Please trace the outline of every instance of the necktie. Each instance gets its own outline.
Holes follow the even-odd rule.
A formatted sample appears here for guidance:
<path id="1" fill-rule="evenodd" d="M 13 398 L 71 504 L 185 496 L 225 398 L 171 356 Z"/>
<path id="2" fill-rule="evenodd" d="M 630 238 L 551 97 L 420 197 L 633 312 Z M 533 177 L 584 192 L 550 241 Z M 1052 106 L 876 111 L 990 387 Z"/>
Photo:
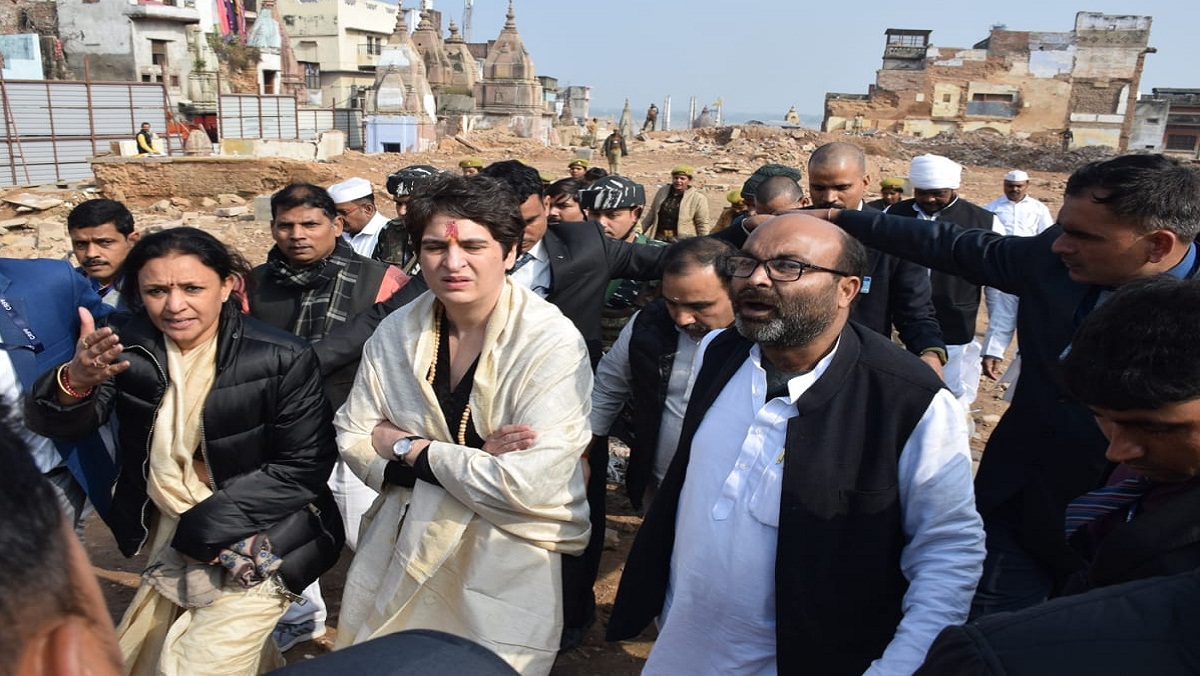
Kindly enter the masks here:
<path id="1" fill-rule="evenodd" d="M 1068 505 L 1066 512 L 1065 527 L 1066 537 L 1070 537 L 1081 528 L 1115 511 L 1132 506 L 1143 497 L 1153 484 L 1149 478 L 1142 476 L 1128 477 L 1119 483 L 1094 490 L 1077 498 Z"/>
<path id="2" fill-rule="evenodd" d="M 533 259 L 532 253 L 526 252 L 518 255 L 512 268 L 510 269 L 509 274 L 514 273 Z"/>

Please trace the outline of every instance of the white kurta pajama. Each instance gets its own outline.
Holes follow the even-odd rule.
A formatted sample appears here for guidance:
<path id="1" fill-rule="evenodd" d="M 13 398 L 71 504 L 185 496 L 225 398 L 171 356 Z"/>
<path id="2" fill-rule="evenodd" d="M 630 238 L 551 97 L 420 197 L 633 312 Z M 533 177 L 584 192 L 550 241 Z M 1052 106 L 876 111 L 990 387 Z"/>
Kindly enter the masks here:
<path id="1" fill-rule="evenodd" d="M 445 631 L 483 643 L 523 674 L 548 674 L 557 653 L 562 625 L 561 554 L 579 554 L 587 544 L 590 531 L 581 456 L 591 438 L 588 423 L 592 378 L 587 350 L 576 328 L 553 306 L 507 280 L 488 326 L 469 401 L 475 430 L 483 438 L 505 423 L 529 424 L 539 435 L 532 448 L 499 456 L 444 441 L 453 438 L 426 375 L 437 351 L 434 339 L 434 296 L 429 292 L 384 320 L 366 346 L 351 396 L 335 417 L 340 451 L 352 471 L 382 494 L 365 518 L 358 551 L 347 577 L 338 636 L 338 648 L 405 629 L 424 628 Z M 434 441 L 425 453 L 441 487 L 420 480 L 410 489 L 384 483 L 385 462 L 372 448 L 370 434 L 377 423 L 385 421 Z"/>

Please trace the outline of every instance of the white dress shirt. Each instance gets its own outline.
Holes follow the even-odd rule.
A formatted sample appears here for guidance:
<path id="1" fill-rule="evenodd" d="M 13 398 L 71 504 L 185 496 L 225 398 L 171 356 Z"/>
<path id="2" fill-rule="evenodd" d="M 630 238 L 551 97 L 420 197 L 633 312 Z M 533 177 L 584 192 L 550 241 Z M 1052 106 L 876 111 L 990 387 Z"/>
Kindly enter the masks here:
<path id="1" fill-rule="evenodd" d="M 1005 195 L 985 205 L 986 209 L 996 214 L 1005 229 L 1005 234 L 1015 236 L 1034 236 L 1054 225 L 1054 219 L 1045 204 L 1027 195 L 1018 202 L 1012 202 Z M 985 295 L 988 312 L 988 325 L 984 339 L 982 356 L 1003 359 L 1015 333 L 1018 297 L 987 287 Z"/>
<path id="2" fill-rule="evenodd" d="M 653 475 L 659 483 L 664 477 L 674 454 L 682 428 L 683 417 L 690 397 L 694 358 L 702 340 L 676 327 L 678 336 L 676 351 L 667 385 L 666 394 L 658 436 Z M 594 434 L 606 434 L 618 417 L 632 393 L 632 373 L 629 361 L 629 345 L 639 310 L 625 325 L 611 348 L 600 360 L 595 376 L 590 423 Z"/>
<path id="3" fill-rule="evenodd" d="M 342 235 L 357 253 L 370 259 L 374 252 L 380 233 L 390 220 L 377 211 L 359 233 L 352 235 L 346 231 Z"/>
<path id="4" fill-rule="evenodd" d="M 787 420 L 798 413 L 794 402 L 820 378 L 832 361 L 836 348 L 811 371 L 788 382 L 788 395 L 766 401 L 766 375 L 756 346 L 717 398 L 697 430 L 678 510 L 669 588 L 660 622 L 660 632 L 643 674 L 777 674 L 776 649 L 775 569 Z M 961 409 L 948 391 L 938 391 L 901 452 L 898 467 L 902 529 L 908 541 L 901 553 L 900 567 L 910 585 L 902 602 L 904 616 L 883 656 L 872 664 L 867 674 L 912 674 L 942 627 L 964 621 L 983 566 L 984 542 L 981 519 L 975 511 L 967 433 Z M 703 342 L 697 363 L 708 345 Z"/>
<path id="5" fill-rule="evenodd" d="M 542 240 L 539 240 L 529 252 L 533 259 L 510 274 L 513 282 L 532 290 L 545 300 L 548 296 L 551 289 L 552 277 L 549 262 L 549 257 Z"/>

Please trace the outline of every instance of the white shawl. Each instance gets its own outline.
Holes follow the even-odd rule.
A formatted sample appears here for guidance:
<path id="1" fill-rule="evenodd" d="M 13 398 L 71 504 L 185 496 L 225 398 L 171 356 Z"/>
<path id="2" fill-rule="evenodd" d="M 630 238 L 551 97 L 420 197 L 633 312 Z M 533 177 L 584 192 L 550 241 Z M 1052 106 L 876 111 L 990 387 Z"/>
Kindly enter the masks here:
<path id="1" fill-rule="evenodd" d="M 553 305 L 507 280 L 488 324 L 470 398 L 474 428 L 482 438 L 504 424 L 525 423 L 539 434 L 533 448 L 498 456 L 455 444 L 426 375 L 436 351 L 433 328 L 435 296 L 427 293 L 385 319 L 367 344 L 351 395 L 335 417 L 340 451 L 351 470 L 382 494 L 365 517 L 359 547 L 347 580 L 340 617 L 338 647 L 412 627 L 438 629 L 481 641 L 524 673 L 545 673 L 553 663 L 561 629 L 561 554 L 577 554 L 585 548 L 590 532 L 581 457 L 591 437 L 588 422 L 592 376 L 585 344 L 575 327 Z M 384 484 L 385 461 L 372 450 L 370 433 L 384 419 L 433 441 L 426 454 L 442 488 L 419 480 L 412 490 Z"/>

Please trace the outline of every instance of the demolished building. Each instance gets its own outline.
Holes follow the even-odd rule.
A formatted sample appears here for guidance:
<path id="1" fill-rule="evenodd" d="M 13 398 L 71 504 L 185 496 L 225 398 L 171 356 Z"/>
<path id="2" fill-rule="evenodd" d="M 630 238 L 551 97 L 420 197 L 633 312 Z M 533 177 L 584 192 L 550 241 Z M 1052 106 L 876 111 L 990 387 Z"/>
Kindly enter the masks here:
<path id="1" fill-rule="evenodd" d="M 1072 32 L 1009 31 L 1003 26 L 992 27 L 987 38 L 970 48 L 938 47 L 930 41 L 931 30 L 887 29 L 882 66 L 867 94 L 826 93 L 823 130 L 862 133 L 872 130 L 890 131 L 921 137 L 983 130 L 1035 140 L 1062 140 L 1072 147 L 1098 145 L 1127 150 L 1133 129 L 1134 115 L 1146 55 L 1156 51 L 1148 46 L 1152 17 L 1078 12 Z"/>

